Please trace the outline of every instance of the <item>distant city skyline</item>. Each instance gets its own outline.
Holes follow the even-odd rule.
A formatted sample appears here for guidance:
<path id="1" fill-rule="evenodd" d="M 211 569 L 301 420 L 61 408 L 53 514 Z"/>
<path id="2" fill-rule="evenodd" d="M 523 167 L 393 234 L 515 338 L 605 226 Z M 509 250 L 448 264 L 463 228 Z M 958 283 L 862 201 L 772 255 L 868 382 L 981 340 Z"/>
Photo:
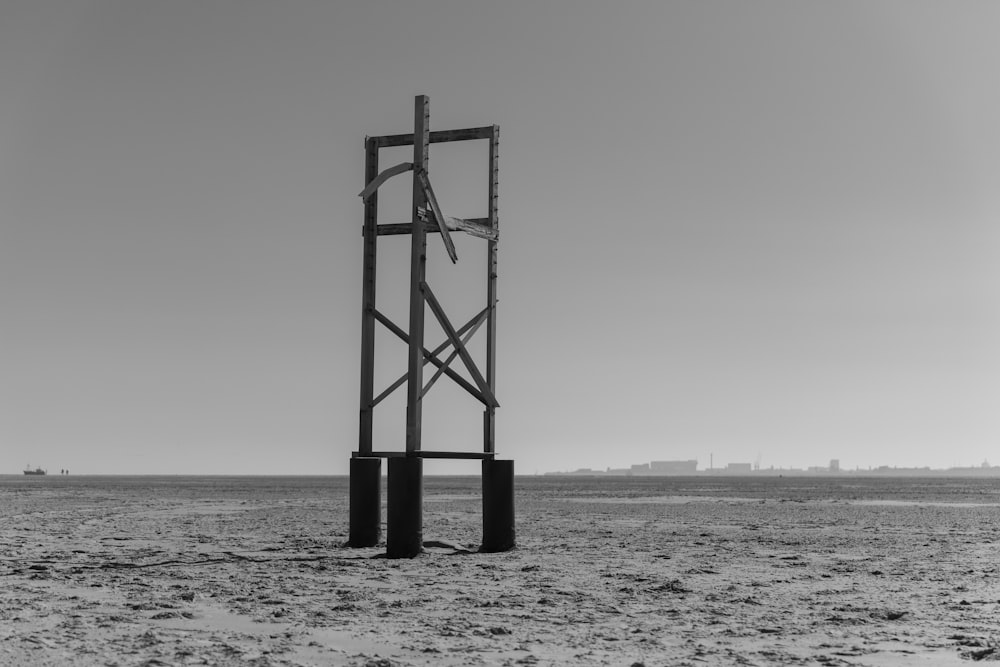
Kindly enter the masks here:
<path id="1" fill-rule="evenodd" d="M 790 467 L 744 462 L 728 462 L 719 466 L 700 467 L 698 460 L 662 461 L 653 461 L 646 463 L 634 463 L 624 467 L 609 467 L 604 469 L 582 468 L 570 470 L 547 471 L 546 475 L 600 475 L 623 476 L 680 476 L 694 474 L 787 474 L 792 473 L 849 475 L 853 473 L 917 474 L 921 473 L 934 474 L 970 474 L 981 473 L 1000 476 L 1000 466 L 991 464 L 986 460 L 976 465 L 935 468 L 928 466 L 899 466 L 888 464 L 864 467 L 860 466 L 848 467 L 842 466 L 838 459 L 832 459 L 825 465 L 815 465 L 804 467 Z"/>

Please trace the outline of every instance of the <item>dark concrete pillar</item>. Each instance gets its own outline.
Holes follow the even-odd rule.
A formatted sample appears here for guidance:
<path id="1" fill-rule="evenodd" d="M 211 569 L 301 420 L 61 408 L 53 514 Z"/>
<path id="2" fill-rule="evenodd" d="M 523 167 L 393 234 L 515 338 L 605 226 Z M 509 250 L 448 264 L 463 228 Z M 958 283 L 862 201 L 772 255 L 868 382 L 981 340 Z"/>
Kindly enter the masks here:
<path id="1" fill-rule="evenodd" d="M 350 531 L 348 547 L 369 547 L 377 545 L 381 536 L 381 458 L 351 458 L 350 463 Z"/>
<path id="2" fill-rule="evenodd" d="M 412 558 L 422 552 L 422 459 L 415 457 L 398 457 L 388 459 L 387 557 L 392 558 Z"/>
<path id="3" fill-rule="evenodd" d="M 514 510 L 514 460 L 484 460 L 482 464 L 483 506 L 483 537 L 481 552 L 497 552 L 506 551 L 515 547 Z"/>

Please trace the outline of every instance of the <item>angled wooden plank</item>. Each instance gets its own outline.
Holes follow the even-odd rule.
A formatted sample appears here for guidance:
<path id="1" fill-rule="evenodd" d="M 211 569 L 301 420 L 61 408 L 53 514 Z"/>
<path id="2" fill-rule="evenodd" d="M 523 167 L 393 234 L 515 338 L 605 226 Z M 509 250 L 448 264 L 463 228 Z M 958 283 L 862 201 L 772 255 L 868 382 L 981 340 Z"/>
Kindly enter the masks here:
<path id="1" fill-rule="evenodd" d="M 441 326 L 459 352 L 460 357 L 482 394 L 488 401 L 487 406 L 500 407 L 492 392 L 448 319 L 446 314 L 434 295 L 429 285 L 425 281 L 422 285 L 422 290 L 424 297 Z"/>
<path id="2" fill-rule="evenodd" d="M 480 127 L 435 131 L 430 132 L 430 143 L 437 143 L 483 139 L 491 138 L 493 126 Z M 413 145 L 413 134 L 398 134 L 372 137 L 380 148 L 386 147 Z"/>
<path id="3" fill-rule="evenodd" d="M 434 214 L 436 220 L 441 221 L 445 221 L 446 219 L 441 210 L 429 181 L 425 170 L 419 170 L 417 174 L 424 192 L 426 200 Z M 452 240 L 446 224 L 441 226 L 439 223 L 438 228 L 441 234 L 447 252 L 453 263 L 457 263 L 457 254 Z"/>
<path id="4" fill-rule="evenodd" d="M 403 162 L 387 169 L 378 174 L 375 178 L 371 180 L 365 188 L 359 195 L 364 200 L 374 194 L 381 185 L 390 178 L 401 173 L 404 173 L 413 169 L 413 163 L 407 162 Z"/>
<path id="5" fill-rule="evenodd" d="M 446 369 L 450 367 L 451 363 L 460 352 L 456 349 L 443 361 L 444 365 L 440 367 L 426 384 L 423 390 L 423 395 L 426 395 L 430 389 Z M 463 336 L 462 341 L 463 346 L 468 344 L 469 340 L 473 337 L 481 325 L 487 318 L 488 310 L 484 309 L 480 314 L 472 328 Z M 461 336 L 463 333 L 460 329 L 457 333 Z"/>

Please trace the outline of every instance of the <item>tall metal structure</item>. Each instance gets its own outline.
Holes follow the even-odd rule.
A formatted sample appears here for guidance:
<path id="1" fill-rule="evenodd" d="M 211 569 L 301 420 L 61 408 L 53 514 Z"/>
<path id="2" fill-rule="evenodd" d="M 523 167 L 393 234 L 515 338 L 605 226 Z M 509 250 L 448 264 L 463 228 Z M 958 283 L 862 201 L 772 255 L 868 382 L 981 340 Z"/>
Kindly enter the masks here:
<path id="1" fill-rule="evenodd" d="M 495 396 L 498 214 L 497 209 L 499 129 L 498 125 L 430 132 L 428 96 L 415 97 L 414 133 L 366 137 L 365 189 L 360 193 L 364 201 L 364 251 L 359 444 L 352 456 L 350 472 L 350 546 L 372 546 L 379 543 L 381 522 L 381 459 L 388 459 L 387 555 L 392 558 L 416 556 L 422 549 L 422 462 L 424 458 L 481 459 L 483 474 L 483 551 L 502 551 L 514 547 L 513 461 L 495 459 L 495 411 L 499 405 Z M 486 240 L 486 305 L 477 315 L 456 329 L 425 279 L 428 235 L 439 235 L 452 262 L 458 258 L 450 232 L 463 232 Z M 486 217 L 468 220 L 445 216 L 432 187 L 428 170 L 430 145 L 434 143 L 481 140 L 489 141 L 489 185 Z M 422 449 L 422 404 L 424 396 L 441 375 L 446 375 L 484 405 L 482 451 L 453 452 Z M 404 330 L 376 308 L 377 237 L 392 234 L 411 235 L 408 330 Z M 374 410 L 379 403 L 404 383 L 407 397 L 405 451 L 375 450 L 373 442 Z M 375 330 L 379 323 L 408 345 L 407 372 L 376 396 L 374 392 Z M 379 224 L 377 189 L 390 178 L 412 171 L 412 222 Z M 379 171 L 379 149 L 413 145 L 413 160 Z M 485 375 L 481 372 L 465 345 L 485 323 L 486 337 Z M 446 335 L 446 340 L 432 350 L 425 347 L 425 315 L 428 308 Z M 450 367 L 456 356 L 463 362 L 472 383 Z M 429 363 L 438 369 L 425 384 L 424 366 Z M 451 347 L 451 353 L 444 359 L 442 355 Z"/>

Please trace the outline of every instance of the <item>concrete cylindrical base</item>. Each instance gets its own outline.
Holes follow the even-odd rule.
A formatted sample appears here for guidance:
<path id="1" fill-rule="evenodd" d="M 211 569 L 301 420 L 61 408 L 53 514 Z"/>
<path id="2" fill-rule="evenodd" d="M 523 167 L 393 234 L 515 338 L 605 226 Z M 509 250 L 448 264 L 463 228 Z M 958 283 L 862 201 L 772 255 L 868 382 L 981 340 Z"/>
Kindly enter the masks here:
<path id="1" fill-rule="evenodd" d="M 497 552 L 506 551 L 515 547 L 514 496 L 514 462 L 510 460 L 484 460 L 482 464 L 483 508 L 483 539 L 481 552 Z"/>
<path id="2" fill-rule="evenodd" d="M 377 545 L 381 536 L 381 458 L 351 458 L 350 463 L 350 527 L 348 547 L 369 547 Z"/>
<path id="3" fill-rule="evenodd" d="M 388 459 L 387 557 L 392 558 L 412 558 L 422 552 L 422 459 L 414 457 L 400 457 Z"/>

